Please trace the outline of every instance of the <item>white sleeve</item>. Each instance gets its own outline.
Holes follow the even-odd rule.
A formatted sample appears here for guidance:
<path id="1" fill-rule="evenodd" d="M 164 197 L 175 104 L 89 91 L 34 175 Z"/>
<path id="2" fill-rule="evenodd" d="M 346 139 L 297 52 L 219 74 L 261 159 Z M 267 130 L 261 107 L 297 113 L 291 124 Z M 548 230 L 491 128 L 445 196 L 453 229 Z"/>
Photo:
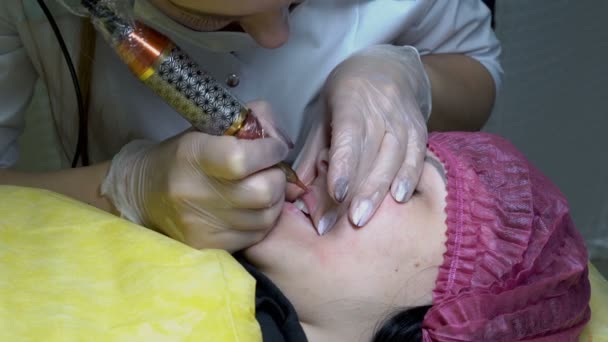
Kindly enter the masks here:
<path id="1" fill-rule="evenodd" d="M 3 7 L 8 6 L 9 1 L 3 1 L 0 5 L 0 168 L 5 168 L 14 165 L 18 158 L 18 145 L 17 140 L 25 125 L 24 113 L 31 99 L 37 77 L 35 70 L 27 54 L 16 29 L 9 16 L 10 11 Z"/>
<path id="2" fill-rule="evenodd" d="M 421 15 L 421 19 L 415 27 L 409 28 L 399 37 L 395 43 L 401 45 L 413 45 L 418 49 L 421 55 L 429 54 L 454 53 L 464 54 L 476 59 L 487 68 L 495 81 L 497 92 L 501 86 L 503 71 L 499 61 L 501 50 L 500 44 L 491 27 L 491 12 L 481 0 L 426 0 L 428 5 Z"/>

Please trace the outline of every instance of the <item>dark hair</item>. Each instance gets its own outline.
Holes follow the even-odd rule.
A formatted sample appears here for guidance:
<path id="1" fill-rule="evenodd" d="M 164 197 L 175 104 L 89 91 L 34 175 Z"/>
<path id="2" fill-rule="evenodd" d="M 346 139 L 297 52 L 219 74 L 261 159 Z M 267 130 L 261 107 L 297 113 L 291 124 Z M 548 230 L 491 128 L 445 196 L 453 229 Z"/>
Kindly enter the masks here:
<path id="1" fill-rule="evenodd" d="M 390 317 L 380 324 L 383 324 L 376 331 L 372 339 L 372 342 L 383 342 L 422 341 L 422 323 L 425 315 L 431 306 L 419 306 L 396 312 Z"/>

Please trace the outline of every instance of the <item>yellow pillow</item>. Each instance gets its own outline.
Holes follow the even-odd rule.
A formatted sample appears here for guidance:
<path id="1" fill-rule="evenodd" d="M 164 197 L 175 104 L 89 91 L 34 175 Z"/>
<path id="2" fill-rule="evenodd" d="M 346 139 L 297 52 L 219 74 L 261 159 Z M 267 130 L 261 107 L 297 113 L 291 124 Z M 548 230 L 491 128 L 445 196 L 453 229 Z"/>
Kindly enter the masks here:
<path id="1" fill-rule="evenodd" d="M 218 250 L 195 250 L 156 233 L 66 197 L 48 191 L 0 185 L 0 341 L 70 341 L 262 341 L 261 332 L 255 317 L 255 281 L 228 253 Z M 608 283 L 590 263 L 592 318 L 580 337 L 580 341 L 608 341 Z"/>
<path id="2" fill-rule="evenodd" d="M 255 317 L 255 281 L 229 253 L 218 250 L 196 250 L 151 231 L 71 199 L 46 191 L 0 185 L 0 341 L 70 341 L 261 341 L 261 332 Z"/>
<path id="3" fill-rule="evenodd" d="M 579 339 L 580 342 L 608 342 L 608 283 L 591 263 L 589 265 L 589 276 L 591 287 L 591 299 L 590 303 L 591 311 L 591 319 L 583 331 Z"/>

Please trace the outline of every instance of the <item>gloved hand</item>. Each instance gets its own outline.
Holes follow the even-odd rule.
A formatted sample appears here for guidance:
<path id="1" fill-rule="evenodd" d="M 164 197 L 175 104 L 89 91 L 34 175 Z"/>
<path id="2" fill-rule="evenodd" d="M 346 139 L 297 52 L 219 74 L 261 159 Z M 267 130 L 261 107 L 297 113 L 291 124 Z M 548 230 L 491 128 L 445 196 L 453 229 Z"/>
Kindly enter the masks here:
<path id="1" fill-rule="evenodd" d="M 352 223 L 359 227 L 364 226 L 375 212 L 389 190 L 396 201 L 405 202 L 410 198 L 418 182 L 422 169 L 427 140 L 427 122 L 431 109 L 431 86 L 416 48 L 405 46 L 381 45 L 369 48 L 353 55 L 337 66 L 328 77 L 323 92 L 326 104 L 326 121 L 313 128 L 297 164 L 297 171 L 304 182 L 311 180 L 316 159 L 331 134 L 327 180 L 329 194 L 336 202 L 341 203 L 340 209 L 332 210 L 321 216 L 315 224 L 321 234 L 332 227 L 338 217 L 336 211 L 347 212 Z M 298 192 L 291 187 L 291 198 L 298 197 Z"/>
<path id="2" fill-rule="evenodd" d="M 264 103 L 253 103 L 248 106 L 255 112 L 267 132 L 275 137 L 253 140 L 241 140 L 227 136 L 212 136 L 198 132 L 188 131 L 158 144 L 145 141 L 135 141 L 125 146 L 113 159 L 109 172 L 102 185 L 102 194 L 109 198 L 121 215 L 129 220 L 156 230 L 196 248 L 220 248 L 232 252 L 250 246 L 261 240 L 273 226 L 282 209 L 286 182 L 284 174 L 277 168 L 269 168 L 285 158 L 288 152 L 287 144 L 275 135 L 275 131 L 267 124 L 271 122 L 269 106 Z"/>

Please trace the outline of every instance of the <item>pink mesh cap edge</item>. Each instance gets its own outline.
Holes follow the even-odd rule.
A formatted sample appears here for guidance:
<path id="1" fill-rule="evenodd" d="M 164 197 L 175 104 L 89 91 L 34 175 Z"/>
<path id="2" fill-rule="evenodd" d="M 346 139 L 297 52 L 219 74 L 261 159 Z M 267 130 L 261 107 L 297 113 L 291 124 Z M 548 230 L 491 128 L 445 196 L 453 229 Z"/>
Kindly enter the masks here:
<path id="1" fill-rule="evenodd" d="M 423 320 L 423 341 L 575 341 L 590 316 L 589 302 L 590 294 L 587 265 L 588 257 L 583 240 L 573 224 L 565 198 L 557 188 L 544 176 L 511 144 L 503 138 L 487 133 L 446 132 L 429 135 L 429 147 L 442 161 L 446 168 L 448 181 L 447 212 L 447 248 L 433 294 L 433 305 Z"/>

